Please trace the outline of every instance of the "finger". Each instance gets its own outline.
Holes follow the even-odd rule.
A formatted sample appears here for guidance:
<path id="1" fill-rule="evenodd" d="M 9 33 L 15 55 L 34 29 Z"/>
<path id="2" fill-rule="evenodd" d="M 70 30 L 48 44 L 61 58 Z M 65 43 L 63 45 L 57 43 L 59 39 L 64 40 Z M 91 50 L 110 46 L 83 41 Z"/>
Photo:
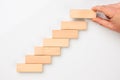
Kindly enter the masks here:
<path id="1" fill-rule="evenodd" d="M 118 29 L 114 30 L 120 33 L 120 30 Z"/>
<path id="2" fill-rule="evenodd" d="M 107 28 L 114 30 L 116 29 L 113 25 L 113 24 L 106 20 L 102 19 L 98 17 L 96 18 L 94 18 L 93 21 L 96 22 L 101 25 Z"/>
<path id="3" fill-rule="evenodd" d="M 102 12 L 107 16 L 111 18 L 113 17 L 112 11 L 109 7 L 105 6 L 96 6 L 92 8 L 95 12 L 96 11 Z"/>
<path id="4" fill-rule="evenodd" d="M 116 7 L 117 8 L 119 8 L 120 7 L 120 3 L 117 3 L 113 4 L 109 4 Z"/>
<path id="5" fill-rule="evenodd" d="M 120 8 L 120 4 L 110 4 L 106 6 L 111 7 L 118 9 Z"/>

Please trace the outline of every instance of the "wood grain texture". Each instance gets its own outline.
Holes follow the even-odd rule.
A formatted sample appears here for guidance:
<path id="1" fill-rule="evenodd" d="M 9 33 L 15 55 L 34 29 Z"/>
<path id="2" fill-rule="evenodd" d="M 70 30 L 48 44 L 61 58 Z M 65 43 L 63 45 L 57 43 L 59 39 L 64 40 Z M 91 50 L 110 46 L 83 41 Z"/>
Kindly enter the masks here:
<path id="1" fill-rule="evenodd" d="M 61 28 L 64 30 L 86 30 L 87 28 L 87 22 L 83 21 L 62 21 L 61 24 Z"/>
<path id="2" fill-rule="evenodd" d="M 78 38 L 79 33 L 78 32 L 77 30 L 53 30 L 53 38 L 60 38 L 65 39 L 74 38 Z"/>
<path id="3" fill-rule="evenodd" d="M 60 55 L 61 49 L 60 47 L 35 47 L 35 55 L 38 56 L 56 56 Z"/>
<path id="4" fill-rule="evenodd" d="M 49 46 L 54 47 L 68 47 L 69 45 L 69 39 L 44 39 L 43 44 L 44 46 L 48 46 L 51 47 Z"/>
<path id="5" fill-rule="evenodd" d="M 37 56 L 27 55 L 25 59 L 27 64 L 50 64 L 51 62 L 51 56 Z"/>
<path id="6" fill-rule="evenodd" d="M 94 10 L 90 10 L 82 9 L 84 10 L 80 9 L 82 10 L 78 9 L 74 9 L 70 11 L 70 17 L 73 18 L 95 18 L 96 16 L 96 12 L 92 11 Z"/>
<path id="7" fill-rule="evenodd" d="M 17 72 L 21 72 L 25 73 L 30 72 L 42 72 L 43 70 L 43 65 L 41 64 L 17 64 Z"/>

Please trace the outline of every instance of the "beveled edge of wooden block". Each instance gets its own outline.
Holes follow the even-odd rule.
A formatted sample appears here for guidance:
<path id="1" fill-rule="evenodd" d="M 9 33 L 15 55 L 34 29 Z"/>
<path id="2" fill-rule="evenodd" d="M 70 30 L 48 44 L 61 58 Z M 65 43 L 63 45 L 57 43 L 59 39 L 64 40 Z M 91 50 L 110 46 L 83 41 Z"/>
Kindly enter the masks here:
<path id="1" fill-rule="evenodd" d="M 27 55 L 26 54 L 25 59 L 26 64 L 51 64 L 52 62 L 52 56 L 41 56 L 31 55 Z M 40 63 L 35 63 L 29 62 L 27 61 L 29 57 L 45 57 L 46 58 L 47 57 L 49 61 L 48 62 Z"/>
<path id="2" fill-rule="evenodd" d="M 34 55 L 37 56 L 60 56 L 61 54 L 61 47 L 56 47 L 52 46 L 54 47 L 50 46 L 52 47 L 46 46 L 35 46 L 34 49 Z M 58 49 L 59 54 L 55 55 L 51 54 L 44 54 L 40 53 L 42 54 L 37 54 L 36 52 L 36 48 L 41 48 L 39 49 L 48 48 L 54 48 Z"/>
<path id="3" fill-rule="evenodd" d="M 81 17 L 81 18 L 82 19 L 86 18 L 89 19 L 96 18 L 97 17 L 97 13 L 91 9 L 71 9 L 70 12 L 70 17 L 74 19 L 81 19 L 79 18 L 77 17 L 73 17 L 72 14 L 73 11 L 78 11 L 76 10 L 81 11 L 79 10 L 84 11 L 92 11 L 94 15 L 95 16 L 89 17 Z"/>
<path id="4" fill-rule="evenodd" d="M 40 57 L 52 57 L 50 56 L 43 56 L 45 55 L 38 56 L 27 54 L 29 55 L 24 56 L 27 57 L 27 56 L 30 57 L 28 56 L 33 57 L 31 56 Z"/>
<path id="5" fill-rule="evenodd" d="M 69 30 L 60 29 L 62 30 L 52 30 L 52 33 L 58 31 L 73 31 L 77 32 L 79 31 L 72 29 L 74 30 L 67 29 Z M 53 37 L 53 39 L 54 39 L 54 38 Z M 58 39 L 59 39 L 59 38 L 58 37 Z M 63 37 L 63 39 L 64 39 L 64 38 Z"/>
<path id="6" fill-rule="evenodd" d="M 69 47 L 69 44 L 70 39 L 57 39 L 49 38 L 45 38 L 43 41 L 43 46 L 45 47 L 61 47 L 59 48 L 65 47 Z M 52 45 L 52 46 L 49 45 L 49 46 L 46 44 L 46 40 L 53 40 L 51 39 L 56 40 L 66 40 L 68 43 L 66 46 L 56 46 Z"/>
<path id="7" fill-rule="evenodd" d="M 43 71 L 43 64 L 29 64 L 21 63 L 17 63 L 16 66 L 16 72 L 21 73 L 42 73 Z M 39 65 L 42 69 L 38 71 L 39 70 L 35 71 L 20 71 L 18 68 L 20 67 L 17 67 L 21 65 Z"/>
<path id="8" fill-rule="evenodd" d="M 58 39 L 59 38 L 59 39 L 78 39 L 78 36 L 79 36 L 79 31 L 78 30 L 71 30 L 69 29 L 69 30 L 63 30 L 62 28 L 61 30 L 52 30 L 52 34 L 53 36 L 52 36 L 53 39 Z M 74 33 L 74 36 L 69 36 L 68 38 L 67 36 L 63 36 L 63 35 L 62 36 L 56 36 L 56 32 L 61 31 L 62 32 L 62 31 L 65 31 L 66 33 L 70 31 L 72 31 L 72 33 Z M 59 35 L 61 35 L 60 33 Z M 57 34 L 58 35 L 58 34 Z"/>
<path id="9" fill-rule="evenodd" d="M 88 25 L 88 22 L 83 20 L 79 21 L 61 21 L 61 29 L 64 30 L 86 30 Z M 84 28 L 81 26 L 79 29 L 74 27 L 74 25 L 71 29 L 71 27 L 67 28 L 69 26 L 65 27 L 63 26 L 66 26 L 62 24 L 66 23 L 70 23 L 68 24 L 73 23 L 75 22 L 76 23 L 81 23 L 79 24 L 84 25 Z"/>

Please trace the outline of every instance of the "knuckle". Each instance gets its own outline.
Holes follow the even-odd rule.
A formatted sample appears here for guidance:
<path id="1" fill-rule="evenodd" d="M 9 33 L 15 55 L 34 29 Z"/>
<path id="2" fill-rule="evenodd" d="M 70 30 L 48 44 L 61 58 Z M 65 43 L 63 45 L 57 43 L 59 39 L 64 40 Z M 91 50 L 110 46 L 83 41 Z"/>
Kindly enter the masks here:
<path id="1" fill-rule="evenodd" d="M 101 6 L 100 9 L 104 10 L 106 7 L 107 6 Z"/>

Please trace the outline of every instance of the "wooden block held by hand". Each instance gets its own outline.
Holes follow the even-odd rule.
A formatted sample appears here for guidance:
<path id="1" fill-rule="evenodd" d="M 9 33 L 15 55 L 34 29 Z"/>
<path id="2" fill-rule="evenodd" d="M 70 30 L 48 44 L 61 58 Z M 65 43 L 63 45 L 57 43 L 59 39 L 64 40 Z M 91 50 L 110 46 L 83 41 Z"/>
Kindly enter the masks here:
<path id="1" fill-rule="evenodd" d="M 44 46 L 55 47 L 68 47 L 69 45 L 69 39 L 44 39 L 43 44 Z"/>
<path id="2" fill-rule="evenodd" d="M 92 10 L 80 9 L 74 9 L 70 11 L 70 17 L 73 18 L 96 18 L 96 12 L 95 12 Z"/>
<path id="3" fill-rule="evenodd" d="M 85 21 L 62 21 L 61 24 L 62 29 L 65 30 L 86 30 L 87 28 L 87 22 Z"/>
<path id="4" fill-rule="evenodd" d="M 50 64 L 51 62 L 51 56 L 37 56 L 27 55 L 26 58 L 26 63 L 29 64 Z"/>
<path id="5" fill-rule="evenodd" d="M 38 56 L 56 56 L 60 55 L 60 51 L 61 53 L 60 48 L 61 47 L 35 47 L 35 55 Z"/>
<path id="6" fill-rule="evenodd" d="M 41 64 L 17 64 L 17 72 L 24 72 L 22 73 L 31 72 L 42 72 L 43 70 L 43 65 Z"/>
<path id="7" fill-rule="evenodd" d="M 53 38 L 64 38 L 62 39 L 71 38 L 78 38 L 78 36 L 79 34 L 77 30 L 53 30 Z"/>

